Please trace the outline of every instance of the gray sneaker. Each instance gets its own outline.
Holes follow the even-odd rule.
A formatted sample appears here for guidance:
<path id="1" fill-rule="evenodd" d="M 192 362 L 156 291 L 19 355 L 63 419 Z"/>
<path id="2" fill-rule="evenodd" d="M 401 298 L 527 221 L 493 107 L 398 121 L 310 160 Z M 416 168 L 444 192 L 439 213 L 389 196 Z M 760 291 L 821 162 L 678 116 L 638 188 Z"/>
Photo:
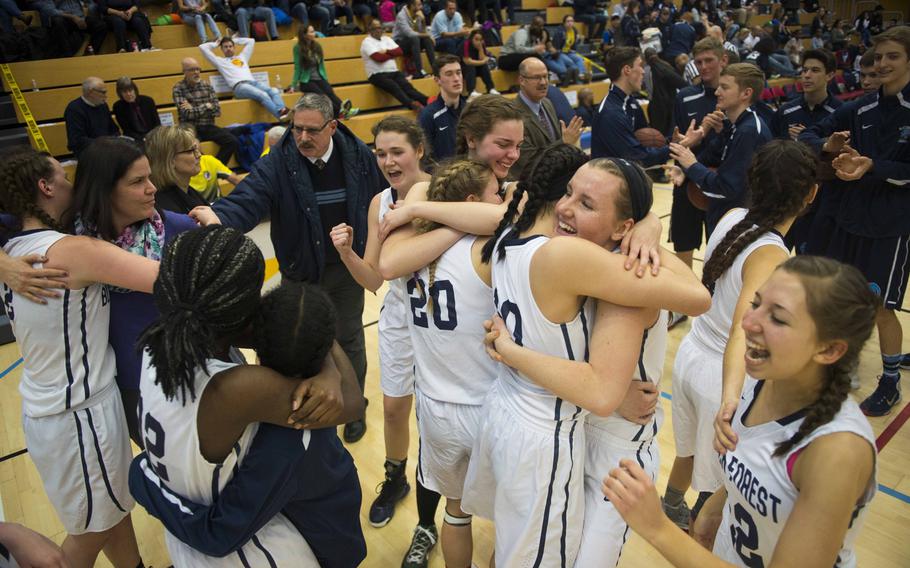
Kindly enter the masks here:
<path id="1" fill-rule="evenodd" d="M 401 568 L 426 568 L 428 564 L 428 556 L 438 540 L 438 534 L 435 525 L 427 527 L 418 524 L 415 528 L 411 544 L 403 560 Z"/>
<path id="2" fill-rule="evenodd" d="M 684 531 L 688 531 L 691 513 L 687 504 L 684 500 L 677 506 L 671 506 L 661 498 L 663 511 L 668 518 L 675 524 Z"/>

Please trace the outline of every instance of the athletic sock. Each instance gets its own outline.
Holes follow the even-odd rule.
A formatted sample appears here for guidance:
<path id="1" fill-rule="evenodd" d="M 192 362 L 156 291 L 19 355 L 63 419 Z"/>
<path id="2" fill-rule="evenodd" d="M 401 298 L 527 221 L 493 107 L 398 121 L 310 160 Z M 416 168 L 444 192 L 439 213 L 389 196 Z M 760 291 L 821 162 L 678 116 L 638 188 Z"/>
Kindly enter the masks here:
<path id="1" fill-rule="evenodd" d="M 673 507 L 677 507 L 684 502 L 685 492 L 683 491 L 679 491 L 669 486 L 668 486 L 665 493 L 664 498 L 664 502 Z"/>
<path id="2" fill-rule="evenodd" d="M 694 506 L 691 511 L 691 518 L 694 519 L 697 517 L 701 509 L 705 503 L 714 493 L 704 491 L 699 493 L 698 498 Z"/>
<path id="3" fill-rule="evenodd" d="M 407 462 L 407 457 L 403 460 L 395 460 L 390 458 L 386 458 L 384 466 L 386 474 L 389 478 L 395 479 L 404 475 Z"/>
<path id="4" fill-rule="evenodd" d="M 900 378 L 900 364 L 902 355 L 899 353 L 891 355 L 882 354 L 883 370 L 883 375 L 893 379 Z"/>
<path id="5" fill-rule="evenodd" d="M 416 495 L 418 515 L 419 519 L 418 522 L 421 526 L 426 527 L 435 526 L 435 516 L 441 496 L 437 493 L 424 487 L 417 479 Z"/>

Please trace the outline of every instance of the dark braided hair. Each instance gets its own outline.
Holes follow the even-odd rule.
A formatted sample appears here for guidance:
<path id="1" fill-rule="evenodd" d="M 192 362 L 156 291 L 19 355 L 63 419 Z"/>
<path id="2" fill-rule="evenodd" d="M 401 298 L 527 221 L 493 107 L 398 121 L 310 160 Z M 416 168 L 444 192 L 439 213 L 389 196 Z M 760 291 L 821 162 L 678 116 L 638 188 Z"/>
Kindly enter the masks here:
<path id="1" fill-rule="evenodd" d="M 245 329 L 257 311 L 260 301 L 260 291 L 264 277 L 264 260 L 259 248 L 239 231 L 219 226 L 209 226 L 198 230 L 184 232 L 165 247 L 160 264 L 159 275 L 154 285 L 153 295 L 160 317 L 143 332 L 138 342 L 140 348 L 146 348 L 156 369 L 156 384 L 160 384 L 168 400 L 180 394 L 185 405 L 188 390 L 191 401 L 195 399 L 195 370 L 200 367 L 207 369 L 206 360 L 214 356 L 220 339 Z"/>
<path id="2" fill-rule="evenodd" d="M 548 212 L 566 192 L 567 183 L 579 168 L 590 159 L 579 149 L 566 143 L 556 143 L 544 149 L 532 163 L 524 170 L 505 214 L 493 236 L 485 245 L 482 251 L 482 262 L 489 263 L 492 258 L 496 243 L 513 222 L 524 193 L 529 194 L 521 215 L 512 227 L 509 234 L 517 235 L 529 229 L 541 213 Z M 498 250 L 500 260 L 505 254 L 504 243 Z"/>
<path id="3" fill-rule="evenodd" d="M 4 152 L 0 161 L 0 207 L 6 212 L 18 218 L 21 228 L 21 219 L 26 216 L 34 217 L 49 227 L 60 232 L 65 232 L 62 223 L 54 219 L 37 205 L 38 190 L 37 185 L 41 179 L 49 180 L 54 175 L 54 168 L 50 154 L 37 151 L 29 147 L 21 146 Z"/>
<path id="4" fill-rule="evenodd" d="M 881 301 L 870 289 L 866 280 L 856 268 L 827 258 L 801 255 L 789 259 L 778 268 L 799 278 L 805 291 L 808 311 L 814 322 L 818 339 L 822 341 L 843 340 L 847 345 L 846 351 L 840 359 L 826 368 L 820 395 L 807 409 L 806 415 L 797 432 L 788 440 L 779 444 L 773 455 L 777 457 L 785 455 L 796 445 L 815 430 L 831 421 L 840 409 L 850 390 L 850 375 L 858 366 L 861 349 L 871 334 Z"/>
<path id="5" fill-rule="evenodd" d="M 817 159 L 809 147 L 802 143 L 790 140 L 773 140 L 760 148 L 756 153 L 749 168 L 748 181 L 751 192 L 751 204 L 744 218 L 730 229 L 716 247 L 704 267 L 702 281 L 713 294 L 715 283 L 734 262 L 738 255 L 761 236 L 788 218 L 795 217 L 803 208 L 805 199 L 816 183 Z"/>
<path id="6" fill-rule="evenodd" d="M 279 286 L 266 294 L 262 299 L 253 323 L 254 345 L 262 364 L 290 377 L 310 377 L 318 373 L 334 341 L 336 325 L 335 308 L 326 293 L 314 285 L 288 280 L 284 280 Z"/>

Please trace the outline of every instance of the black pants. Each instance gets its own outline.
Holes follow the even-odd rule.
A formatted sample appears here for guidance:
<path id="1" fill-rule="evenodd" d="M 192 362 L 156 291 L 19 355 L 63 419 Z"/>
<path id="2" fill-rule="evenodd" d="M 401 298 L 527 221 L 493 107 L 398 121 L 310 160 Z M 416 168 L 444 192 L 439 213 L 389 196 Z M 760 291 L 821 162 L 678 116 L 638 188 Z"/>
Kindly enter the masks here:
<path id="1" fill-rule="evenodd" d="M 469 93 L 473 92 L 476 88 L 477 79 L 478 75 L 484 83 L 488 92 L 495 87 L 491 75 L 490 68 L 486 65 L 476 66 L 464 64 L 463 63 L 462 68 L 467 91 Z"/>
<path id="2" fill-rule="evenodd" d="M 115 36 L 118 50 L 129 50 L 127 45 L 126 34 L 127 29 L 132 30 L 137 36 L 138 40 L 138 44 L 141 49 L 147 49 L 151 47 L 150 37 L 151 33 L 150 25 L 144 16 L 137 12 L 127 21 L 117 16 L 109 15 L 105 17 L 106 21 L 113 31 Z"/>
<path id="3" fill-rule="evenodd" d="M 536 57 L 540 59 L 539 55 L 536 53 L 514 53 L 510 54 L 502 55 L 498 58 L 498 67 L 505 71 L 517 71 L 521 62 L 530 57 Z"/>
<path id="4" fill-rule="evenodd" d="M 196 127 L 197 137 L 201 142 L 208 141 L 212 141 L 219 145 L 219 149 L 215 157 L 224 164 L 228 164 L 232 155 L 235 155 L 239 147 L 239 142 L 237 138 L 226 129 L 213 125 L 200 125 Z"/>
<path id="5" fill-rule="evenodd" d="M 144 449 L 144 440 L 140 428 L 140 420 L 138 412 L 138 408 L 140 399 L 140 392 L 138 388 L 134 389 L 125 389 L 118 386 L 120 392 L 129 434 L 130 438 L 140 449 Z"/>
<path id="6" fill-rule="evenodd" d="M 298 90 L 303 93 L 305 92 L 321 94 L 326 96 L 332 101 L 334 116 L 338 117 L 342 102 L 337 96 L 329 83 L 320 77 L 311 76 L 308 82 L 302 82 L 298 84 Z"/>
<path id="7" fill-rule="evenodd" d="M 50 20 L 50 30 L 51 40 L 55 48 L 55 57 L 70 57 L 76 54 L 81 46 L 84 38 L 84 32 L 77 27 L 75 22 L 63 16 L 52 16 Z"/>
<path id="8" fill-rule="evenodd" d="M 429 63 L 432 68 L 435 63 L 435 47 L 432 39 L 424 37 L 414 37 L 406 38 L 402 37 L 397 42 L 405 54 L 409 56 L 418 75 L 423 72 L 421 51 L 426 51 Z"/>
<path id="9" fill-rule="evenodd" d="M 367 366 L 363 325 L 364 290 L 354 279 L 346 267 L 340 263 L 326 265 L 322 278 L 319 284 L 332 301 L 335 307 L 337 316 L 336 329 L 336 339 L 350 360 L 363 393 Z"/>
<path id="10" fill-rule="evenodd" d="M 425 106 L 427 103 L 427 97 L 414 88 L 401 71 L 393 72 L 375 73 L 369 77 L 368 81 L 375 86 L 389 93 L 404 105 L 410 107 L 415 101 Z"/>

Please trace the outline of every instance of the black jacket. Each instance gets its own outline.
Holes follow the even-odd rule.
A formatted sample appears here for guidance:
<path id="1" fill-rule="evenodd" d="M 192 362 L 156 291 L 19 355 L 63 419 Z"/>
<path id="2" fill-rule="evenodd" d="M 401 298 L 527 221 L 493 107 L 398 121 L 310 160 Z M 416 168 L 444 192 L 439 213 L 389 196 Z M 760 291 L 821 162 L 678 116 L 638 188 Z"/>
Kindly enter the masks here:
<path id="1" fill-rule="evenodd" d="M 121 100 L 116 101 L 113 106 L 113 111 L 117 121 L 124 135 L 131 137 L 138 142 L 142 141 L 147 133 L 160 124 L 155 102 L 150 96 L 138 95 L 134 105 Z"/>

